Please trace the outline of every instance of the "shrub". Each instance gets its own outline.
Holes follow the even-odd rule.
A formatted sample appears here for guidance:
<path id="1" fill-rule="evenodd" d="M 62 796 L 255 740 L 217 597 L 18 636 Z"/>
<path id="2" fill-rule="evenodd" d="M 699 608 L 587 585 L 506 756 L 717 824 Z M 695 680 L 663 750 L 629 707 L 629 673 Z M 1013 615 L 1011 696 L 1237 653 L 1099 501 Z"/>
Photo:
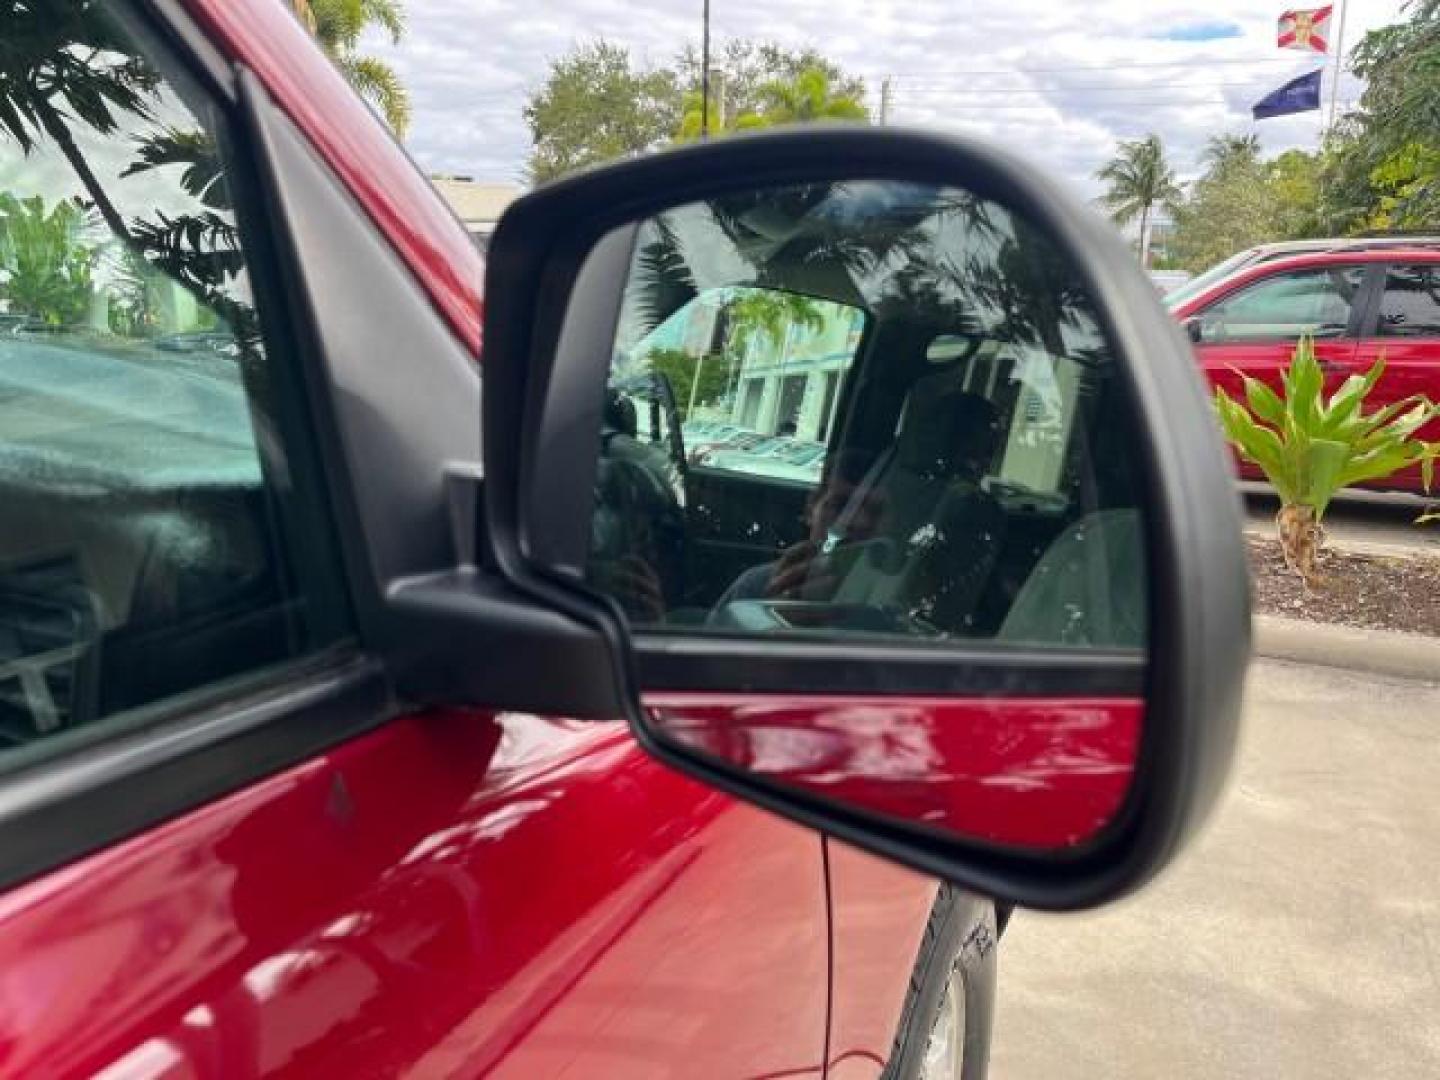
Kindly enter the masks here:
<path id="1" fill-rule="evenodd" d="M 1310 339 L 1301 338 L 1282 377 L 1282 395 L 1250 376 L 1244 378 L 1244 405 L 1217 388 L 1214 401 L 1224 435 L 1242 457 L 1260 468 L 1282 501 L 1276 524 L 1285 561 L 1313 589 L 1319 582 L 1317 559 L 1323 540 L 1322 520 L 1329 503 L 1340 489 L 1380 479 L 1419 464 L 1425 489 L 1429 491 L 1437 446 L 1415 437 L 1421 427 L 1440 412 L 1440 408 L 1423 395 L 1413 395 L 1367 413 L 1364 403 L 1385 372 L 1383 355 L 1366 373 L 1351 375 L 1327 400 L 1323 391 L 1324 378 Z"/>

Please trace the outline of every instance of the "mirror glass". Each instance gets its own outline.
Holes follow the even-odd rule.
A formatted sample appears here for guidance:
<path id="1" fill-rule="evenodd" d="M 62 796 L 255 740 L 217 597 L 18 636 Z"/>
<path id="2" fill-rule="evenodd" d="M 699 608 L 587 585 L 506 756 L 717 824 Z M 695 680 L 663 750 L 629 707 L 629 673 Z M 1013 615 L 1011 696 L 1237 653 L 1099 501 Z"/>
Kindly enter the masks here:
<path id="1" fill-rule="evenodd" d="M 639 633 L 782 635 L 819 639 L 904 639 L 905 643 L 1140 649 L 1146 630 L 1145 569 L 1134 462 L 1113 360 L 1084 290 L 1049 243 L 1000 206 L 958 190 L 900 183 L 870 182 L 780 189 L 680 207 L 642 224 L 637 237 L 607 389 L 587 577 L 618 600 Z"/>
<path id="2" fill-rule="evenodd" d="M 586 579 L 622 606 L 641 648 L 662 638 L 786 641 L 942 652 L 1055 653 L 1141 658 L 1147 635 L 1146 556 L 1133 413 L 1090 295 L 1049 238 L 998 203 L 957 188 L 866 180 L 749 191 L 670 210 L 639 224 L 611 357 Z M 1025 739 L 987 706 L 969 714 L 948 700 L 856 710 L 853 698 L 796 710 L 760 698 L 712 709 L 696 702 L 656 706 L 651 720 L 666 737 L 790 781 L 839 790 L 877 810 L 958 828 L 1017 828 L 1002 803 L 1068 772 L 1096 827 L 1119 807 L 1133 766 L 1140 713 L 1138 683 L 1124 709 L 1033 706 Z M 1067 843 L 1084 833 L 1069 822 L 990 838 L 1034 844 Z M 953 782 L 958 774 L 974 782 L 971 799 Z M 1003 761 L 999 781 L 978 763 Z"/>

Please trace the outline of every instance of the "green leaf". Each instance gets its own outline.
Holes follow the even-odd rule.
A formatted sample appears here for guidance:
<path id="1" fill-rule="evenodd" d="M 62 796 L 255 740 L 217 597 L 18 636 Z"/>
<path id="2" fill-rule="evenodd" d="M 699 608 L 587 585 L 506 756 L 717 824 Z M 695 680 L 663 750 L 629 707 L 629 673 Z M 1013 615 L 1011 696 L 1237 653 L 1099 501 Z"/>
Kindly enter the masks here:
<path id="1" fill-rule="evenodd" d="M 1255 422 L 1244 408 L 1228 397 L 1223 390 L 1216 389 L 1216 406 L 1225 435 L 1243 457 L 1260 467 L 1268 479 L 1285 498 L 1287 493 L 1293 496 L 1295 490 L 1294 471 L 1287 459 L 1286 447 L 1274 431 Z"/>
<path id="2" fill-rule="evenodd" d="M 1317 521 L 1321 518 L 1334 494 L 1340 487 L 1339 479 L 1350 458 L 1350 448 L 1346 443 L 1329 440 L 1315 440 L 1311 443 L 1307 461 L 1305 485 L 1300 501 L 1314 508 Z"/>
<path id="3" fill-rule="evenodd" d="M 1287 377 L 1287 403 L 1300 431 L 1312 431 L 1321 414 L 1320 401 L 1323 388 L 1323 374 L 1315 357 L 1313 343 L 1309 337 L 1302 337 L 1297 345 Z"/>
<path id="4" fill-rule="evenodd" d="M 1278 429 L 1283 426 L 1285 411 L 1285 404 L 1271 388 L 1257 379 L 1247 377 L 1243 380 L 1247 404 L 1254 414 Z"/>
<path id="5" fill-rule="evenodd" d="M 1377 357 L 1375 362 L 1363 377 L 1364 383 L 1364 396 L 1370 392 L 1378 382 L 1386 367 L 1385 357 L 1382 351 Z"/>

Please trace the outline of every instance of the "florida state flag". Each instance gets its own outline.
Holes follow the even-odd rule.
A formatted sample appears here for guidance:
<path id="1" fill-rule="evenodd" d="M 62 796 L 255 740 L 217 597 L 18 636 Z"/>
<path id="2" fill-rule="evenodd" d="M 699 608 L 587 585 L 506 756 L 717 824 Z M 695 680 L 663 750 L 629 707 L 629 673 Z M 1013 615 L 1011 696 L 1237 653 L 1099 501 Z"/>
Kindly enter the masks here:
<path id="1" fill-rule="evenodd" d="M 1333 4 L 1314 9 L 1285 11 L 1279 18 L 1277 45 L 1282 48 L 1327 53 Z"/>

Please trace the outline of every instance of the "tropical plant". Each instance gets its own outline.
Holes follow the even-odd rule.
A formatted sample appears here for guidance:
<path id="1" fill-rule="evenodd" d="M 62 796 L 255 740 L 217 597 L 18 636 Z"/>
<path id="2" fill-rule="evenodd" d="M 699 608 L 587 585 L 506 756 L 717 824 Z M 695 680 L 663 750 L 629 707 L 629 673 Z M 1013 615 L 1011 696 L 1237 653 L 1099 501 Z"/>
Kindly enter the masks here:
<path id="1" fill-rule="evenodd" d="M 0 134 L 10 137 L 27 156 L 39 140 L 48 139 L 56 145 L 115 237 L 128 238 L 128 229 L 75 140 L 71 127 L 84 126 L 100 136 L 110 136 L 119 128 L 119 116 L 148 117 L 158 74 L 142 59 L 131 54 L 128 37 L 117 26 L 104 4 L 90 0 L 16 0 L 5 14 L 5 34 L 0 46 Z"/>
<path id="2" fill-rule="evenodd" d="M 206 131 L 168 128 L 139 141 L 136 157 L 119 175 L 127 177 L 167 167 L 179 168 L 179 186 L 205 208 L 197 211 L 172 214 L 156 209 L 150 219 L 134 219 L 129 244 L 149 267 L 188 290 L 213 315 L 219 318 L 244 349 L 258 342 L 258 324 L 247 294 L 237 288 L 245 264 L 226 175 L 226 164 L 214 137 Z"/>
<path id="3" fill-rule="evenodd" d="M 9 300 L 11 308 L 56 326 L 78 323 L 87 315 L 92 295 L 92 272 L 98 250 L 85 239 L 90 227 L 86 214 L 74 201 L 61 201 L 48 211 L 41 196 L 21 199 L 9 193 L 0 193 L 0 292 Z"/>
<path id="4" fill-rule="evenodd" d="M 646 369 L 667 379 L 674 395 L 677 414 L 682 422 L 688 419 L 692 401 L 697 408 L 712 404 L 723 395 L 727 387 L 728 366 L 709 357 L 701 357 L 682 349 L 657 347 L 647 351 L 640 360 Z"/>
<path id="5" fill-rule="evenodd" d="M 393 43 L 398 43 L 405 31 L 404 6 L 397 0 L 292 0 L 292 6 L 301 20 L 311 31 L 323 50 L 354 88 L 377 108 L 398 136 L 403 137 L 408 127 L 411 111 L 409 95 L 395 70 L 384 61 L 358 52 L 360 37 L 372 25 L 387 33 Z"/>
<path id="6" fill-rule="evenodd" d="M 1166 160 L 1163 145 L 1158 135 L 1152 133 L 1143 139 L 1120 142 L 1115 156 L 1097 171 L 1096 177 L 1107 186 L 1099 201 L 1110 213 L 1113 220 L 1121 226 L 1139 218 L 1139 252 L 1142 265 L 1148 266 L 1153 213 L 1157 207 L 1172 205 L 1182 196 L 1173 171 Z"/>
<path id="7" fill-rule="evenodd" d="M 1258 135 L 1252 133 L 1243 135 L 1223 134 L 1210 137 L 1201 156 L 1202 163 L 1210 170 L 1216 173 L 1223 173 L 1235 168 L 1246 168 L 1258 162 L 1260 153 L 1260 143 Z"/>
<path id="8" fill-rule="evenodd" d="M 129 338 L 148 337 L 155 331 L 160 317 L 154 301 L 156 289 L 162 278 L 138 251 L 130 248 L 122 248 L 111 262 L 105 290 L 108 295 L 108 325 L 112 333 Z"/>
<path id="9" fill-rule="evenodd" d="M 758 120 L 765 126 L 794 123 L 835 121 L 866 122 L 870 116 L 862 101 L 836 85 L 837 81 L 827 69 L 818 64 L 802 69 L 794 78 L 773 80 L 759 88 L 760 105 Z"/>
<path id="10" fill-rule="evenodd" d="M 1366 373 L 1351 375 L 1327 400 L 1322 389 L 1324 378 L 1310 338 L 1301 338 L 1282 377 L 1281 395 L 1256 378 L 1244 377 L 1244 405 L 1217 387 L 1214 400 L 1223 434 L 1243 458 L 1260 467 L 1282 502 L 1276 518 L 1280 544 L 1286 563 L 1312 589 L 1319 585 L 1318 558 L 1323 539 L 1322 521 L 1329 504 L 1340 489 L 1383 478 L 1418 464 L 1426 491 L 1430 487 L 1437 446 L 1415 437 L 1422 426 L 1440 413 L 1440 408 L 1422 395 L 1413 395 L 1367 413 L 1364 402 L 1386 370 L 1383 355 Z"/>
<path id="11" fill-rule="evenodd" d="M 844 97 L 859 102 L 864 100 L 866 87 L 863 79 L 845 71 L 814 48 L 790 49 L 775 43 L 731 38 L 710 57 L 713 83 L 712 111 L 718 114 L 722 98 L 726 129 L 736 126 L 735 119 L 749 115 L 757 116 L 766 109 L 766 89 L 776 83 L 793 83 L 807 70 L 819 69 L 826 75 L 832 97 Z M 702 57 L 694 45 L 687 45 L 678 56 L 674 66 L 680 85 L 693 94 L 697 107 L 701 82 Z"/>
<path id="12" fill-rule="evenodd" d="M 797 293 L 775 289 L 745 288 L 727 305 L 728 339 L 737 345 L 754 340 L 767 340 L 774 346 L 782 345 L 790 328 L 821 330 L 825 323 L 818 301 Z"/>
<path id="13" fill-rule="evenodd" d="M 762 116 L 752 111 L 738 113 L 724 101 L 712 99 L 707 106 L 703 93 L 699 90 L 689 90 L 682 97 L 682 113 L 679 130 L 676 137 L 678 142 L 684 143 L 696 140 L 699 136 L 703 124 L 707 135 L 712 137 L 728 132 L 751 130 L 770 126 Z"/>

